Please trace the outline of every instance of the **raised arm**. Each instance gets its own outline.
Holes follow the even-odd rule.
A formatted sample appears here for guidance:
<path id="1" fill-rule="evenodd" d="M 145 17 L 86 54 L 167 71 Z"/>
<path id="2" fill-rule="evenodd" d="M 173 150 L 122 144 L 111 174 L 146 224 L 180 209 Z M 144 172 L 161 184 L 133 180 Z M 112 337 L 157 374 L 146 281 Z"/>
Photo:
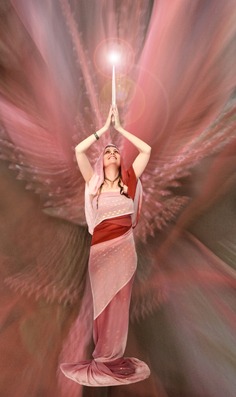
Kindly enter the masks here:
<path id="1" fill-rule="evenodd" d="M 151 147 L 139 138 L 127 131 L 122 127 L 120 123 L 118 110 L 116 106 L 115 108 L 112 109 L 112 114 L 114 117 L 114 126 L 116 130 L 120 133 L 134 145 L 139 151 L 140 152 L 133 162 L 133 167 L 136 177 L 139 178 L 145 169 L 148 163 L 150 157 L 151 151 Z"/>
<path id="2" fill-rule="evenodd" d="M 75 147 L 75 150 L 77 162 L 81 173 L 83 177 L 86 182 L 90 182 L 89 181 L 93 175 L 93 169 L 86 154 L 85 153 L 91 145 L 95 142 L 109 129 L 111 121 L 112 112 L 112 108 L 110 108 L 108 116 L 105 125 L 100 129 L 93 134 L 86 138 Z"/>

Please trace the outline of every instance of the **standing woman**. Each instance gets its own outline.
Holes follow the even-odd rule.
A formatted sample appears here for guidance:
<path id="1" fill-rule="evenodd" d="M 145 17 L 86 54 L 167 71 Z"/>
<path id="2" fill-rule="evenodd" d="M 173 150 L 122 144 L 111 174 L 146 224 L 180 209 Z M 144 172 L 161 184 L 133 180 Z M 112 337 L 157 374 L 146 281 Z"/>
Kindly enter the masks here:
<path id="1" fill-rule="evenodd" d="M 93 338 L 95 346 L 92 360 L 71 364 L 67 363 L 61 364 L 61 370 L 69 378 L 83 385 L 90 386 L 108 386 L 126 384 L 140 381 L 148 377 L 150 373 L 148 366 L 143 362 L 135 358 L 123 358 L 127 340 L 129 317 L 129 309 L 133 279 L 137 264 L 137 259 L 132 228 L 136 225 L 141 199 L 141 186 L 139 178 L 145 169 L 150 157 L 151 147 L 143 141 L 122 128 L 120 121 L 117 107 L 111 107 L 105 125 L 99 130 L 84 140 L 76 146 L 76 156 L 79 168 L 86 183 L 85 196 L 85 208 L 86 218 L 92 238 L 89 261 L 89 275 L 93 300 Z M 129 170 L 124 170 L 121 156 L 118 148 L 113 143 L 106 146 L 93 169 L 85 153 L 89 147 L 99 139 L 110 128 L 111 120 L 114 120 L 114 128 L 127 139 L 138 149 L 139 153 Z"/>

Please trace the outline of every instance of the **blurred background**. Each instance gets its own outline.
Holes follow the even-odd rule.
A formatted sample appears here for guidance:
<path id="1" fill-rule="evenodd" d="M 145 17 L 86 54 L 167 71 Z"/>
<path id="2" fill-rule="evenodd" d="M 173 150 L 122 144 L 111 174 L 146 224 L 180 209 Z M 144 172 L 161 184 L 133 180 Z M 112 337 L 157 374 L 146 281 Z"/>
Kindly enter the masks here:
<path id="1" fill-rule="evenodd" d="M 0 396 L 9 397 L 236 397 L 236 301 L 235 297 L 236 275 L 236 166 L 236 96 L 235 92 L 236 36 L 236 0 L 179 0 L 173 1 L 153 0 L 0 0 L 0 284 Z M 84 184 L 75 161 L 74 150 L 75 145 L 103 125 L 111 102 L 111 64 L 108 56 L 112 50 L 121 54 L 116 69 L 117 102 L 123 126 L 152 146 L 151 160 L 142 178 L 144 197 L 140 222 L 135 230 L 138 264 L 132 299 L 127 354 L 145 360 L 151 368 L 151 377 L 142 383 L 106 388 L 85 388 L 67 379 L 58 370 L 60 362 L 81 360 L 84 345 L 88 345 L 87 354 L 92 349 L 89 316 L 81 314 L 80 308 L 84 293 L 90 240 L 84 217 Z M 127 166 L 137 153 L 111 128 L 110 133 L 94 145 L 88 153 L 93 163 L 106 142 L 113 141 L 121 147 Z"/>

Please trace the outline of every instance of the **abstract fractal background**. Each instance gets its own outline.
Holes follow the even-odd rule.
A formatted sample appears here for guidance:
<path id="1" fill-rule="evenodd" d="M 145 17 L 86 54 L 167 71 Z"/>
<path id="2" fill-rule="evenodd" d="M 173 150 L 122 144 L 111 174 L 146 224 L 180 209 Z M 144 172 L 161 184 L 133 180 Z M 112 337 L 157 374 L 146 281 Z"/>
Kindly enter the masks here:
<path id="1" fill-rule="evenodd" d="M 0 0 L 0 301 L 0 397 L 235 397 L 236 389 L 236 132 L 236 0 Z M 84 183 L 75 160 L 74 146 L 104 125 L 111 100 L 112 68 L 108 58 L 113 50 L 121 55 L 116 70 L 116 98 L 121 120 L 126 129 L 152 146 L 151 159 L 142 177 L 143 203 L 139 224 L 134 232 L 138 259 L 138 267 L 133 287 L 128 341 L 126 353 L 144 360 L 151 369 L 151 376 L 145 381 L 124 386 L 89 388 L 70 381 L 59 370 L 60 363 L 84 360 L 92 351 L 90 310 L 81 310 L 85 288 L 90 241 L 84 214 Z M 137 153 L 132 146 L 111 127 L 109 134 L 93 144 L 88 154 L 93 165 L 107 139 L 120 146 L 128 167 Z"/>

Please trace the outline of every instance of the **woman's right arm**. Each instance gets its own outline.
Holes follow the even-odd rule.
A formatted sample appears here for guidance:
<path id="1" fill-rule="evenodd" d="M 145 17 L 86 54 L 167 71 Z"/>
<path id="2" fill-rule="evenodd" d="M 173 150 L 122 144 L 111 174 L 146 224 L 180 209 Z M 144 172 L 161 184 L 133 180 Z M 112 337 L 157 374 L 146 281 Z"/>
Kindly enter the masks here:
<path id="1" fill-rule="evenodd" d="M 101 129 L 100 129 L 93 134 L 86 138 L 75 147 L 75 150 L 77 162 L 81 173 L 83 177 L 86 182 L 90 182 L 89 181 L 93 175 L 93 169 L 86 154 L 85 153 L 91 145 L 95 142 L 109 129 L 111 121 L 112 109 L 111 107 L 105 124 Z"/>

